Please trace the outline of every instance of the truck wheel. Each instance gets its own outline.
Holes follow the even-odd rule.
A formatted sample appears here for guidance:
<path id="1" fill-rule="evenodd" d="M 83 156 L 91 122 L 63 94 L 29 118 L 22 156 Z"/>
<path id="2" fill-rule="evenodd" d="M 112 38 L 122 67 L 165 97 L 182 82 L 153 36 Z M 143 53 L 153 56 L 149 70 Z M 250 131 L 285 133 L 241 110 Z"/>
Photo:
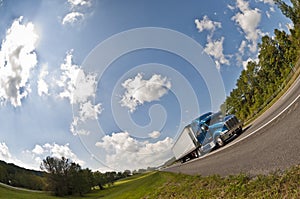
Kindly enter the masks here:
<path id="1" fill-rule="evenodd" d="M 185 157 L 181 159 L 181 163 L 185 163 L 186 162 L 186 158 Z"/>
<path id="2" fill-rule="evenodd" d="M 197 158 L 198 158 L 202 155 L 201 152 L 200 148 L 198 149 L 196 149 Z"/>
<path id="3" fill-rule="evenodd" d="M 218 137 L 216 141 L 217 145 L 220 147 L 224 146 L 225 143 L 224 142 L 222 139 L 223 138 Z"/>
<path id="4" fill-rule="evenodd" d="M 238 131 L 238 135 L 241 135 L 243 132 L 242 126 Z"/>

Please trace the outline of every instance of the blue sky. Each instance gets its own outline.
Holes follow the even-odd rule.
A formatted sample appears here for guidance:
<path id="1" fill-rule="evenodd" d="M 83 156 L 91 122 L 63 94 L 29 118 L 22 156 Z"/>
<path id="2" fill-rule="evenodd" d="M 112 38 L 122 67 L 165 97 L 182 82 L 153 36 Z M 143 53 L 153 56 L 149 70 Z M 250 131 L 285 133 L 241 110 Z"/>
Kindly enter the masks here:
<path id="1" fill-rule="evenodd" d="M 156 1 L 132 0 L 128 1 L 94 0 L 77 0 L 9 1 L 1 0 L 0 5 L 0 142 L 0 159 L 29 168 L 38 169 L 42 159 L 49 155 L 59 157 L 64 156 L 94 170 L 118 170 L 143 168 L 160 165 L 172 156 L 170 149 L 180 130 L 193 119 L 202 113 L 209 111 L 215 111 L 234 87 L 240 72 L 245 69 L 248 60 L 256 60 L 260 38 L 264 35 L 273 35 L 274 28 L 287 30 L 292 26 L 291 22 L 282 15 L 272 0 L 206 1 Z"/>

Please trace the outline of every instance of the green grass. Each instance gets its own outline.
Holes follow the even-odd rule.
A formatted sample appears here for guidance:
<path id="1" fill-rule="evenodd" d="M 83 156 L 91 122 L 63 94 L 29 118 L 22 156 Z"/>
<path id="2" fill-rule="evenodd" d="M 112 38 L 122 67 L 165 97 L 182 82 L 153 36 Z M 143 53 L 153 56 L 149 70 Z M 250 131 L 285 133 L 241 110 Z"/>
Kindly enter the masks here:
<path id="1" fill-rule="evenodd" d="M 215 198 L 296 198 L 300 198 L 300 188 L 299 184 L 300 180 L 300 165 L 283 172 L 279 172 L 268 175 L 262 175 L 253 177 L 243 174 L 233 176 L 223 177 L 217 176 L 217 175 L 205 177 L 197 176 L 192 176 L 181 174 L 177 174 L 165 172 L 153 172 L 134 176 L 118 181 L 112 186 L 108 187 L 104 190 L 95 190 L 84 197 L 76 197 L 74 198 L 107 199 L 111 198 L 116 199 L 133 199 L 137 198 L 150 199 L 163 199 L 167 198 L 180 199 Z M 18 191 L 5 188 L 0 186 L 0 198 L 7 198 L 11 199 L 20 198 L 24 199 L 29 198 L 41 198 L 58 199 L 58 197 L 51 196 L 47 193 L 35 193 L 23 191 Z"/>
<path id="2" fill-rule="evenodd" d="M 16 190 L 4 187 L 0 185 L 0 198 L 3 199 L 38 199 L 57 199 L 57 197 L 55 197 L 51 196 L 46 193 L 37 193 L 26 191 L 24 191 Z"/>

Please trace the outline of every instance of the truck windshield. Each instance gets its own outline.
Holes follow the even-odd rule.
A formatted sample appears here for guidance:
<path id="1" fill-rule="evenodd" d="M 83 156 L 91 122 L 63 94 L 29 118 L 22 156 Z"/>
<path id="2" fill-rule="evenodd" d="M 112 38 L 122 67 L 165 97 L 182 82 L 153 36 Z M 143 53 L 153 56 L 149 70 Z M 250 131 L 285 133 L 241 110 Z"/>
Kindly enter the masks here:
<path id="1" fill-rule="evenodd" d="M 206 113 L 202 115 L 198 118 L 196 119 L 199 121 L 203 120 L 207 117 L 213 114 L 212 112 L 207 112 L 209 113 Z"/>
<path id="2" fill-rule="evenodd" d="M 203 144 L 204 141 L 207 133 L 207 131 L 202 131 L 201 128 L 202 130 L 201 126 L 199 126 L 199 130 L 196 137 L 197 137 L 198 142 L 202 144 Z"/>

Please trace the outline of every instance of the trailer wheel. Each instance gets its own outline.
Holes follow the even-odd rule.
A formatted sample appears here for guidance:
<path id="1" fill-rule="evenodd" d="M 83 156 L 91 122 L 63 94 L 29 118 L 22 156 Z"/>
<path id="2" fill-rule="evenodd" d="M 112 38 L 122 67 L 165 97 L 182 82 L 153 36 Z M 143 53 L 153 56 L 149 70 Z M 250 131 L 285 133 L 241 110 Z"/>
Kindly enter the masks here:
<path id="1" fill-rule="evenodd" d="M 218 137 L 216 140 L 217 145 L 220 147 L 224 146 L 225 142 L 223 141 L 221 137 Z"/>
<path id="2" fill-rule="evenodd" d="M 180 160 L 182 162 L 180 163 L 185 163 L 186 162 L 186 158 L 185 157 Z"/>

